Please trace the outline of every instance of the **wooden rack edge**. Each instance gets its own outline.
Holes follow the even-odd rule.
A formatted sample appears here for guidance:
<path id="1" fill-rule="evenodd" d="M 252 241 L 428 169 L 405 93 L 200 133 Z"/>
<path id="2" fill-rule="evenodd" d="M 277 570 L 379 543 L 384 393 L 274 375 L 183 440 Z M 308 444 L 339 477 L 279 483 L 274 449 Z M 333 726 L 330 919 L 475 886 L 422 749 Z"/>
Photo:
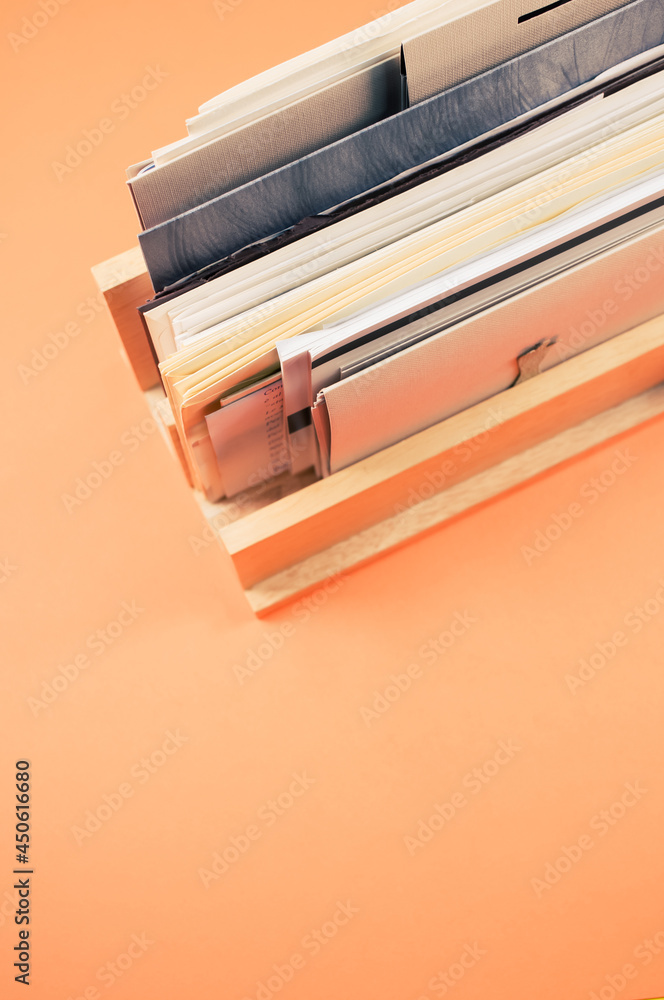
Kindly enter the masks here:
<path id="1" fill-rule="evenodd" d="M 330 577 L 371 559 L 578 454 L 664 412 L 664 393 L 656 386 L 664 380 L 664 319 L 663 315 L 618 336 L 529 380 L 329 477 L 258 508 L 232 523 L 219 523 L 215 507 L 197 495 L 203 513 L 230 555 L 253 610 L 261 616 Z M 187 474 L 175 428 L 162 403 L 158 372 L 137 307 L 153 294 L 140 250 L 136 248 L 91 269 L 105 298 L 136 378 L 147 393 L 153 412 L 157 412 L 170 447 Z"/>
<path id="2" fill-rule="evenodd" d="M 298 563 L 245 589 L 250 606 L 259 618 L 308 593 L 325 591 L 330 580 L 335 584 L 349 572 L 378 558 L 523 485 L 554 468 L 614 439 L 645 423 L 664 416 L 664 384 L 647 391 L 589 419 L 425 500 Z"/>

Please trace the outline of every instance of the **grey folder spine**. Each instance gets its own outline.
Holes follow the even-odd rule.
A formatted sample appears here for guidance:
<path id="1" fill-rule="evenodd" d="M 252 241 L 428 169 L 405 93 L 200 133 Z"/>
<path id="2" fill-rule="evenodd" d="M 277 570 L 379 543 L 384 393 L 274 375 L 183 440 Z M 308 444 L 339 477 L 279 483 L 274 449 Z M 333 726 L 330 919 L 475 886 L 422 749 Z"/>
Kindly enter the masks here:
<path id="1" fill-rule="evenodd" d="M 637 0 L 625 6 L 385 120 L 323 148 L 146 231 L 138 237 L 156 291 L 255 242 L 293 226 L 307 216 L 319 214 L 440 155 L 450 151 L 586 83 L 613 66 L 664 42 L 664 0 Z"/>

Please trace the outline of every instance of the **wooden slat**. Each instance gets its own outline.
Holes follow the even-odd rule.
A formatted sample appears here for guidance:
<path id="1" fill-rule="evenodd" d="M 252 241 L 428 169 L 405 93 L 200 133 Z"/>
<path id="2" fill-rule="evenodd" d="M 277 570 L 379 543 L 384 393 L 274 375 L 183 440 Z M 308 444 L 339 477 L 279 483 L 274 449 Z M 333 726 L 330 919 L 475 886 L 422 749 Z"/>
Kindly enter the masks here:
<path id="1" fill-rule="evenodd" d="M 289 568 L 250 587 L 246 592 L 250 605 L 258 616 L 264 615 L 308 591 L 325 586 L 326 582 L 384 554 L 523 483 L 548 470 L 647 421 L 664 415 L 664 386 L 660 385 L 500 463 L 444 491 Z"/>
<path id="2" fill-rule="evenodd" d="M 189 486 L 193 487 L 191 474 L 168 400 L 160 384 L 159 386 L 147 391 L 145 395 L 154 418 L 170 451 L 180 464 L 184 476 Z"/>
<path id="3" fill-rule="evenodd" d="M 151 350 L 148 337 L 136 308 L 153 297 L 154 293 L 140 248 L 136 247 L 93 267 L 92 272 L 99 288 L 103 295 L 119 334 L 126 356 L 140 386 L 145 391 L 160 383 L 158 369 Z"/>

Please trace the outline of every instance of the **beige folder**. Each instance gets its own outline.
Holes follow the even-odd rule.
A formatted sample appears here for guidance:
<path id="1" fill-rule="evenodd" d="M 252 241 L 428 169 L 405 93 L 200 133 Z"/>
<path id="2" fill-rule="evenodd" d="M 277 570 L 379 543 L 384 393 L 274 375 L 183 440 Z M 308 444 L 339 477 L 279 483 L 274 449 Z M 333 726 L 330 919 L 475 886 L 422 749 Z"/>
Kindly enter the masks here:
<path id="1" fill-rule="evenodd" d="M 567 0 L 563 4 L 549 3 L 536 0 L 503 0 L 503 2 L 480 7 L 462 18 L 458 18 L 404 41 L 403 50 L 410 104 L 414 105 L 467 79 L 479 72 L 497 65 L 625 5 L 628 0 Z"/>
<path id="2" fill-rule="evenodd" d="M 318 414 L 315 422 L 320 433 L 329 435 L 329 472 L 337 471 L 509 387 L 520 373 L 515 358 L 543 340 L 557 339 L 543 360 L 542 371 L 664 312 L 664 226 L 555 277 L 382 362 L 323 390 L 325 412 Z"/>

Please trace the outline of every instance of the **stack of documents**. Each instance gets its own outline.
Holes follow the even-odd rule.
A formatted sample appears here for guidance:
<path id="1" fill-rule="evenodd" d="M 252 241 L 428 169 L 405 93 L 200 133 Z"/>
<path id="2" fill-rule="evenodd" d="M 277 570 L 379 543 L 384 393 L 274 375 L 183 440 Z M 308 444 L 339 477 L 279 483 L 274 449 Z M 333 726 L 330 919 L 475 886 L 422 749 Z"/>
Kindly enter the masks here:
<path id="1" fill-rule="evenodd" d="M 325 477 L 511 386 L 519 376 L 519 357 L 545 343 L 540 368 L 552 367 L 664 311 L 664 0 L 563 0 L 537 8 L 537 0 L 415 0 L 392 15 L 268 71 L 208 101 L 187 124 L 188 135 L 128 169 L 128 181 L 143 229 L 139 238 L 156 295 L 140 309 L 194 483 L 212 501 L 309 468 Z"/>

